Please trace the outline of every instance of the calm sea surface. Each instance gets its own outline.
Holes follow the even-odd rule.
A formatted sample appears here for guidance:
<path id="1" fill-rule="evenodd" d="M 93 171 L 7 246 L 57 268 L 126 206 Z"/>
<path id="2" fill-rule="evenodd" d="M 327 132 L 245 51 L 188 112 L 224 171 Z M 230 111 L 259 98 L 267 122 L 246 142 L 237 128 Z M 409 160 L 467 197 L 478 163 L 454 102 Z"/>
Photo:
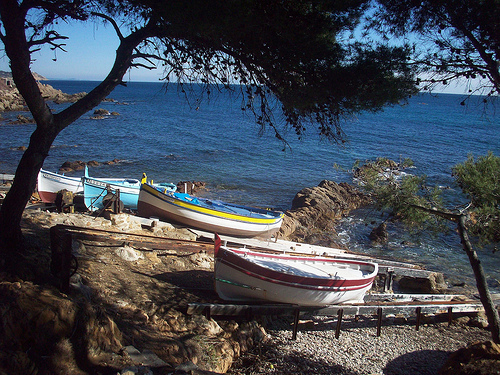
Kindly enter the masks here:
<path id="1" fill-rule="evenodd" d="M 143 172 L 156 181 L 205 181 L 211 197 L 238 203 L 285 210 L 290 208 L 294 195 L 303 188 L 315 186 L 323 179 L 351 183 L 351 176 L 341 169 L 349 170 L 355 161 L 386 157 L 396 160 L 411 158 L 417 167 L 411 173 L 426 174 L 433 184 L 450 187 L 451 196 L 457 192 L 451 176 L 451 167 L 466 160 L 468 153 L 478 157 L 492 151 L 500 157 L 500 105 L 485 107 L 479 99 L 472 99 L 467 106 L 460 106 L 462 96 L 449 94 L 425 95 L 412 98 L 407 105 L 388 108 L 379 113 L 361 115 L 345 124 L 344 129 L 349 142 L 343 147 L 330 144 L 318 137 L 311 128 L 300 141 L 291 130 L 286 136 L 291 148 L 284 148 L 271 131 L 260 133 L 252 115 L 241 111 L 242 98 L 236 94 L 216 93 L 199 103 L 193 96 L 188 99 L 172 84 L 166 94 L 161 83 L 129 83 L 127 87 L 120 86 L 109 96 L 117 102 L 105 102 L 98 106 L 120 114 L 101 120 L 91 120 L 91 111 L 59 134 L 44 165 L 46 170 L 57 171 L 64 161 L 95 161 L 124 160 L 119 165 L 95 167 L 89 172 L 96 177 L 140 177 Z M 471 282 L 471 271 L 456 235 L 452 233 L 437 239 L 421 236 L 420 244 L 399 227 L 391 227 L 391 243 L 381 247 L 372 247 L 367 238 L 372 226 L 365 226 L 366 212 L 360 212 L 344 221 L 341 227 L 342 236 L 353 250 L 423 263 L 427 268 L 445 273 L 450 283 L 463 280 Z M 0 173 L 13 173 L 23 152 L 12 149 L 28 144 L 34 125 L 10 125 L 4 122 L 0 127 Z M 481 251 L 481 256 L 492 287 L 496 289 L 500 278 L 500 257 L 490 251 Z M 50 85 L 67 93 L 89 92 L 96 83 L 81 81 L 47 81 Z M 18 113 L 8 113 L 3 118 L 15 117 Z M 53 105 L 56 112 L 65 107 Z M 414 245 L 401 245 L 410 242 Z"/>

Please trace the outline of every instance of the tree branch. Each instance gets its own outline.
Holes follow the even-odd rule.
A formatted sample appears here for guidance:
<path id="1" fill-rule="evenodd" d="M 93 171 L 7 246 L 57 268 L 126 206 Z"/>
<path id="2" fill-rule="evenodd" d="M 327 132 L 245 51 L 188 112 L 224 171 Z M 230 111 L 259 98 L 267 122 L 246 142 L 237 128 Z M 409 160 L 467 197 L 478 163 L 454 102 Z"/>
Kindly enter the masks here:
<path id="1" fill-rule="evenodd" d="M 454 222 L 458 222 L 460 219 L 460 217 L 465 216 L 463 213 L 457 214 L 453 214 L 453 213 L 441 211 L 434 208 L 428 208 L 423 206 L 412 204 L 410 204 L 411 207 L 439 216 L 447 220 Z"/>
<path id="2" fill-rule="evenodd" d="M 123 34 L 122 34 L 120 29 L 118 25 L 114 19 L 109 16 L 102 13 L 94 12 L 90 13 L 94 16 L 102 18 L 109 22 L 111 22 L 110 23 L 114 29 L 120 41 L 122 41 L 124 38 Z"/>

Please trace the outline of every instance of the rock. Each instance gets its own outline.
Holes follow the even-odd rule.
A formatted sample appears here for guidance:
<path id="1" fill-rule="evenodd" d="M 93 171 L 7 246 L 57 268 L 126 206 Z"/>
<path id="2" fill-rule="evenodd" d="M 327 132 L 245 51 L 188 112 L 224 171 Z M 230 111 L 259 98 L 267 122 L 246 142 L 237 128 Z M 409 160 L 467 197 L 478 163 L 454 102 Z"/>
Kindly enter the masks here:
<path id="1" fill-rule="evenodd" d="M 28 148 L 25 146 L 17 146 L 19 147 L 10 148 L 13 150 L 22 151 L 24 151 Z"/>
<path id="2" fill-rule="evenodd" d="M 147 367 L 143 366 L 132 366 L 124 369 L 118 374 L 121 375 L 154 375 L 153 371 Z"/>
<path id="3" fill-rule="evenodd" d="M 422 277 L 413 277 L 403 276 L 397 279 L 398 284 L 400 289 L 408 292 L 423 293 L 429 293 L 431 294 L 442 293 L 446 291 L 447 287 L 442 273 L 430 272 L 426 278 Z"/>
<path id="4" fill-rule="evenodd" d="M 370 240 L 375 244 L 383 244 L 387 242 L 388 240 L 388 236 L 387 227 L 386 223 L 381 223 L 379 226 L 373 229 L 369 236 Z"/>
<path id="5" fill-rule="evenodd" d="M 110 114 L 110 112 L 108 110 L 104 109 L 100 108 L 102 109 L 98 109 L 94 110 L 94 115 L 105 116 L 109 116 Z"/>
<path id="6" fill-rule="evenodd" d="M 90 167 L 96 167 L 102 165 L 100 164 L 107 165 L 113 165 L 118 163 L 122 160 L 118 159 L 115 159 L 101 163 L 97 161 L 93 160 L 86 162 L 86 163 L 82 161 L 68 161 L 64 162 L 62 166 L 59 168 L 59 172 L 64 173 L 81 170 L 85 168 L 85 164 L 86 165 Z"/>
<path id="7" fill-rule="evenodd" d="M 500 346 L 491 341 L 486 341 L 472 344 L 453 353 L 451 355 L 443 367 L 439 370 L 439 375 L 483 375 L 500 374 Z"/>
<path id="8" fill-rule="evenodd" d="M 143 255 L 139 252 L 132 248 L 128 246 L 124 246 L 115 250 L 115 253 L 121 258 L 127 261 L 132 262 L 136 261 L 143 258 Z"/>
<path id="9" fill-rule="evenodd" d="M 24 282 L 8 284 L 20 289 L 27 285 L 36 288 L 30 293 L 33 297 L 24 304 L 23 309 L 15 309 L 16 299 L 2 289 L 4 274 L 0 274 L 0 373 L 13 374 L 37 373 L 42 374 L 130 373 L 137 374 L 158 368 L 161 373 L 171 373 L 176 365 L 190 361 L 199 368 L 193 373 L 207 374 L 211 371 L 226 372 L 239 355 L 264 337 L 261 327 L 257 324 L 220 323 L 201 315 L 188 315 L 184 312 L 188 302 L 210 301 L 215 295 L 212 289 L 213 259 L 208 253 L 194 254 L 190 251 L 177 253 L 175 249 L 157 250 L 146 247 L 140 252 L 129 247 L 126 253 L 148 255 L 137 261 L 127 261 L 117 254 L 115 241 L 108 243 L 100 238 L 82 239 L 74 237 L 72 243 L 73 254 L 78 258 L 77 273 L 71 277 L 71 290 L 67 296 L 51 289 L 57 297 L 42 304 L 37 299 L 45 298 L 47 287 L 38 287 Z M 118 231 L 111 221 L 119 221 L 123 215 L 110 215 L 110 219 L 79 213 L 56 213 L 38 209 L 25 211 L 23 217 L 24 223 L 43 235 L 36 238 L 48 240 L 48 228 L 63 222 L 75 226 Z M 34 268 L 48 272 L 50 260 L 50 245 L 46 243 L 43 251 L 33 249 Z M 193 232 L 188 237 L 183 230 L 168 229 L 169 237 L 195 240 Z M 133 345 L 139 353 L 131 355 L 123 347 Z M 125 238 L 119 250 L 127 248 Z M 158 220 L 157 227 L 168 227 Z M 52 364 L 56 364 L 58 371 L 53 371 Z M 52 333 L 56 326 L 59 336 Z M 152 233 L 144 230 L 143 235 Z"/>
<path id="10" fill-rule="evenodd" d="M 156 354 L 152 352 L 147 350 L 142 352 L 142 353 L 134 347 L 130 345 L 125 347 L 126 352 L 135 364 L 144 366 L 153 367 L 162 367 L 167 365 L 167 363 L 160 359 Z"/>
<path id="11" fill-rule="evenodd" d="M 99 315 L 90 305 L 80 305 L 51 287 L 35 285 L 26 281 L 12 282 L 1 280 L 0 285 L 0 338 L 0 355 L 1 371 L 8 369 L 16 369 L 15 373 L 60 373 L 85 374 L 79 368 L 75 353 L 80 353 L 79 360 L 87 363 L 115 365 L 123 358 L 117 354 L 121 348 L 121 333 L 114 322 L 107 316 Z"/>
<path id="12" fill-rule="evenodd" d="M 107 161 L 102 164 L 106 165 L 112 165 L 117 164 L 122 160 L 118 159 L 114 158 L 116 159 L 110 160 L 112 161 Z M 94 162 L 97 163 L 98 166 L 98 162 Z"/>
<path id="13" fill-rule="evenodd" d="M 17 89 L 18 88 L 13 87 L 1 89 L 0 92 L 0 112 L 7 111 L 21 111 L 26 110 L 26 105 L 24 100 Z M 61 90 L 54 89 L 52 86 L 38 82 L 38 86 L 44 98 L 48 101 L 52 101 L 58 103 L 74 102 L 86 95 L 86 93 L 68 94 L 63 93 Z"/>
<path id="14" fill-rule="evenodd" d="M 63 173 L 74 171 L 81 170 L 85 168 L 85 162 L 81 161 L 77 161 L 69 162 L 71 161 L 67 161 L 63 163 L 63 164 L 59 169 L 60 172 L 65 172 Z"/>
<path id="15" fill-rule="evenodd" d="M 16 120 L 10 123 L 13 124 L 31 124 L 35 123 L 34 119 L 31 117 L 27 117 L 21 114 L 17 116 L 17 120 Z"/>
<path id="16" fill-rule="evenodd" d="M 364 164 L 360 167 L 355 170 L 353 174 L 353 179 L 362 181 L 365 180 L 365 176 L 371 176 L 375 174 L 381 179 L 389 178 L 387 177 L 392 176 L 398 176 L 401 174 L 401 170 L 407 167 L 406 165 L 398 163 L 392 160 L 383 158 L 378 158 L 374 161 L 369 161 Z"/>
<path id="17" fill-rule="evenodd" d="M 345 183 L 338 184 L 332 181 L 324 180 L 316 187 L 310 188 L 306 188 L 297 193 L 292 202 L 292 209 L 287 211 L 279 233 L 279 237 L 293 241 L 302 241 L 307 237 L 319 232 L 328 232 L 335 234 L 334 226 L 338 220 L 352 210 L 361 207 L 369 202 L 369 198 L 354 187 Z"/>
<path id="18" fill-rule="evenodd" d="M 198 191 L 203 190 L 207 187 L 205 182 L 197 181 L 181 181 L 177 183 L 177 192 L 192 194 L 197 192 Z"/>

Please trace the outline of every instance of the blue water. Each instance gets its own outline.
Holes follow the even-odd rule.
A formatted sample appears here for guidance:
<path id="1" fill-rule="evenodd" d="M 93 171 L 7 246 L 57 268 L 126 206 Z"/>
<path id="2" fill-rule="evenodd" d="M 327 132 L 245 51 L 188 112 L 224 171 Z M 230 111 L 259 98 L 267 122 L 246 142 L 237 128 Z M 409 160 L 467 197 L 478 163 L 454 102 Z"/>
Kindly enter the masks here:
<path id="1" fill-rule="evenodd" d="M 396 160 L 411 158 L 417 167 L 411 172 L 427 175 L 432 183 L 452 187 L 451 192 L 455 192 L 450 168 L 466 159 L 468 155 L 481 156 L 491 151 L 500 156 L 500 109 L 490 105 L 486 110 L 481 100 L 473 98 L 466 106 L 460 106 L 463 96 L 450 94 L 422 95 L 410 99 L 407 105 L 388 108 L 382 112 L 362 114 L 343 125 L 349 142 L 343 147 L 321 140 L 311 128 L 300 141 L 292 131 L 284 133 L 291 147 L 286 149 L 268 128 L 261 134 L 252 115 L 241 111 L 242 96 L 216 92 L 199 103 L 193 95 L 188 99 L 172 84 L 166 94 L 161 83 L 132 83 L 117 88 L 110 96 L 118 102 L 103 102 L 97 107 L 120 113 L 102 120 L 91 120 L 93 110 L 60 133 L 44 165 L 45 170 L 57 171 L 64 161 L 93 160 L 101 162 L 117 159 L 123 160 L 121 164 L 92 168 L 89 173 L 97 177 L 121 177 L 140 178 L 143 172 L 156 181 L 205 181 L 209 187 L 208 196 L 230 202 L 284 210 L 289 209 L 294 195 L 303 188 L 315 186 L 323 179 L 351 182 L 351 175 L 345 171 L 351 168 L 355 161 L 386 157 Z M 361 213 L 343 224 L 342 232 L 352 249 L 366 253 L 381 254 L 422 263 L 429 268 L 450 274 L 450 279 L 470 276 L 467 260 L 461 250 L 458 238 L 454 234 L 411 246 L 400 245 L 406 238 L 405 232 L 396 227 L 390 245 L 373 248 L 366 238 L 371 228 L 362 221 L 366 213 Z M 0 127 L 0 173 L 13 173 L 23 152 L 12 149 L 27 144 L 35 125 L 10 125 L 6 121 Z M 90 91 L 95 83 L 80 81 L 48 81 L 50 85 L 67 93 Z M 499 257 L 482 251 L 485 267 L 490 275 L 493 288 L 500 275 L 495 266 Z M 8 120 L 18 113 L 3 114 Z M 51 105 L 57 112 L 65 106 Z"/>

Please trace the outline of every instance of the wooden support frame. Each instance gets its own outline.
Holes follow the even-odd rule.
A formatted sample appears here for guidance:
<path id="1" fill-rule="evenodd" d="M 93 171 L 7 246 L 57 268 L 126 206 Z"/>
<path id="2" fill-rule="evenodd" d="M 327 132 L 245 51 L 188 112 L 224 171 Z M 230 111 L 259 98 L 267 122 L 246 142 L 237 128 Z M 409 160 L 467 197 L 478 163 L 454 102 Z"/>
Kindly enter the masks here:
<path id="1" fill-rule="evenodd" d="M 72 236 L 70 232 L 60 230 L 56 227 L 52 227 L 50 230 L 51 252 L 51 262 L 50 266 L 51 272 L 57 279 L 59 283 L 58 288 L 64 293 L 68 293 L 70 288 L 70 278 L 76 271 L 77 266 L 75 258 L 72 253 Z"/>
<path id="2" fill-rule="evenodd" d="M 295 341 L 297 337 L 298 328 L 300 312 L 300 308 L 299 310 L 298 308 L 294 310 L 294 318 L 293 325 L 292 340 Z"/>
<path id="3" fill-rule="evenodd" d="M 383 316 L 383 311 L 382 307 L 378 307 L 377 312 L 377 322 L 376 337 L 380 337 L 381 333 L 382 320 Z"/>
<path id="4" fill-rule="evenodd" d="M 416 331 L 419 331 L 421 320 L 421 316 L 422 310 L 421 306 L 417 306 L 419 307 L 416 307 Z"/>
<path id="5" fill-rule="evenodd" d="M 339 339 L 343 318 L 347 315 L 352 316 L 354 320 L 358 321 L 360 316 L 371 316 L 376 318 L 376 336 L 380 338 L 384 316 L 391 315 L 400 315 L 408 317 L 416 317 L 416 331 L 420 329 L 422 314 L 439 315 L 448 314 L 449 324 L 451 324 L 452 312 L 456 312 L 474 314 L 485 310 L 479 301 L 452 301 L 449 295 L 424 295 L 413 296 L 426 301 L 409 301 L 411 295 L 393 295 L 397 301 L 389 302 L 349 304 L 320 307 L 311 307 L 281 304 L 200 304 L 196 303 L 188 304 L 187 314 L 205 314 L 209 307 L 211 317 L 222 316 L 226 318 L 233 316 L 248 316 L 249 309 L 255 315 L 278 315 L 283 316 L 288 315 L 293 317 L 293 323 L 292 340 L 296 340 L 298 332 L 300 314 L 305 314 L 317 316 L 337 316 L 337 321 L 335 329 L 335 338 Z"/>
<path id="6" fill-rule="evenodd" d="M 343 309 L 339 309 L 337 315 L 337 322 L 335 334 L 335 338 L 338 339 L 340 335 L 341 327 L 343 316 Z"/>

